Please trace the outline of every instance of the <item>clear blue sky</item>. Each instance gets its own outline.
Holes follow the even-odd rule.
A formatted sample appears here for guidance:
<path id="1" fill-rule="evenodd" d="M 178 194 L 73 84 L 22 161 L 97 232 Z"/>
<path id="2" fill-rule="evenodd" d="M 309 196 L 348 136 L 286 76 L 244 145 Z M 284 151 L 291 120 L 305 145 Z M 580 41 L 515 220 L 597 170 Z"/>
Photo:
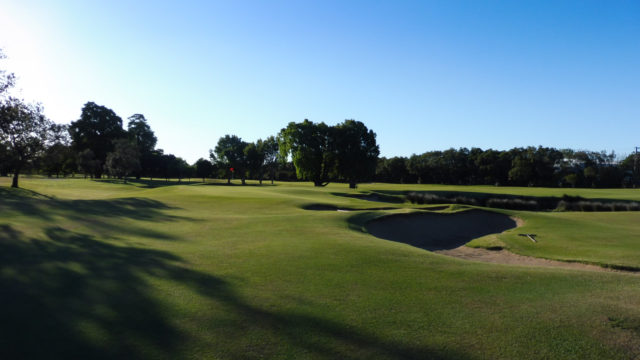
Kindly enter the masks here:
<path id="1" fill-rule="evenodd" d="M 506 148 L 537 145 L 630 153 L 640 142 L 640 1 L 632 1 L 340 1 L 64 1 L 0 0 L 0 45 L 11 59 L 3 62 L 20 77 L 18 84 L 25 99 L 42 101 L 49 117 L 63 124 L 78 119 L 82 105 L 89 100 L 111 108 L 124 119 L 135 113 L 145 114 L 159 139 L 158 147 L 192 161 L 205 156 L 221 136 L 230 133 L 249 141 L 275 134 L 290 121 L 309 120 L 334 124 L 349 118 L 360 120 L 376 132 L 383 156 L 407 155 L 452 147 Z"/>

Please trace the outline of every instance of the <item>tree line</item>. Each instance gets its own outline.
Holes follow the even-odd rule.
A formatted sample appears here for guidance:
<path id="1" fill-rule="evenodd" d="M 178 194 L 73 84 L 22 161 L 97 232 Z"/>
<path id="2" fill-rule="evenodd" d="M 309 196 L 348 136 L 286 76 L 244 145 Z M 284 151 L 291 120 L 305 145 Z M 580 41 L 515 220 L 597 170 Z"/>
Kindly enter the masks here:
<path id="1" fill-rule="evenodd" d="M 299 123 L 291 123 L 278 134 L 252 142 L 247 142 L 235 135 L 225 135 L 219 139 L 214 149 L 209 151 L 209 159 L 201 158 L 192 164 L 179 157 L 156 148 L 157 138 L 143 114 L 131 114 L 125 128 L 121 117 L 107 107 L 88 101 L 82 108 L 80 118 L 67 125 L 56 124 L 45 117 L 41 105 L 27 103 L 8 94 L 8 90 L 15 85 L 15 74 L 0 71 L 0 176 L 13 175 L 12 187 L 18 187 L 19 175 L 26 171 L 60 177 L 81 173 L 86 177 L 101 178 L 105 175 L 126 181 L 127 177 L 176 179 L 180 181 L 185 178 L 227 178 L 229 183 L 235 176 L 244 186 L 246 179 L 256 179 L 262 182 L 264 178 L 286 180 L 298 179 L 313 181 L 316 186 L 326 185 L 330 181 L 346 181 L 354 188 L 358 182 L 371 180 L 375 173 L 379 149 L 375 139 L 376 134 L 359 121 L 347 120 L 335 126 L 305 120 Z"/>
<path id="2" fill-rule="evenodd" d="M 129 115 L 126 129 L 121 117 L 107 107 L 89 101 L 83 106 L 80 118 L 69 125 L 56 124 L 46 118 L 41 105 L 28 103 L 9 95 L 8 90 L 15 85 L 15 75 L 0 69 L 0 176 L 13 175 L 12 186 L 17 187 L 19 175 L 27 171 L 59 177 L 80 173 L 87 177 L 100 178 L 105 175 L 125 180 L 129 177 L 189 179 L 194 178 L 226 178 L 229 183 L 236 177 L 244 185 L 247 179 L 256 179 L 262 184 L 263 179 L 312 181 L 315 186 L 324 186 L 332 181 L 347 182 L 352 189 L 360 182 L 375 181 L 397 183 L 424 183 L 470 185 L 475 184 L 529 186 L 614 187 L 637 185 L 634 155 L 618 162 L 614 153 L 582 151 L 544 147 L 514 148 L 510 150 L 467 148 L 431 151 L 406 157 L 379 158 L 379 148 L 375 133 L 359 121 L 349 119 L 334 126 L 310 121 L 291 122 L 277 134 L 250 143 L 233 134 L 222 136 L 206 158 L 201 158 L 192 164 L 181 158 L 156 148 L 157 139 L 144 114 Z M 0 59 L 4 57 L 0 48 Z"/>
<path id="3" fill-rule="evenodd" d="M 377 181 L 396 183 L 421 183 L 467 185 L 493 185 L 563 187 L 630 187 L 637 183 L 634 171 L 635 154 L 630 155 L 619 162 L 614 152 L 610 153 L 541 147 L 521 147 L 508 150 L 500 150 L 472 148 L 449 149 L 444 151 L 432 151 L 405 157 L 379 158 L 375 177 Z"/>

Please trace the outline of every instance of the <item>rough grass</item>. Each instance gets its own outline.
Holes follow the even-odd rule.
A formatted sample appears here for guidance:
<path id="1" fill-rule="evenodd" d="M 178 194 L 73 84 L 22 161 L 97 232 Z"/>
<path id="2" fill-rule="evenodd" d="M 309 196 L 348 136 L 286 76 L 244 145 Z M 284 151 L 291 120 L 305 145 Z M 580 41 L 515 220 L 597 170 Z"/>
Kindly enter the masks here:
<path id="1" fill-rule="evenodd" d="M 634 275 L 517 267 L 466 262 L 434 254 L 407 245 L 378 239 L 361 231 L 363 222 L 384 214 L 409 211 L 416 206 L 392 201 L 408 190 L 433 189 L 425 185 L 415 186 L 376 184 L 361 185 L 358 194 L 372 192 L 386 195 L 379 204 L 362 198 L 332 194 L 348 192 L 345 184 L 332 184 L 322 189 L 303 183 L 240 187 L 215 184 L 112 183 L 77 179 L 56 180 L 21 179 L 24 190 L 7 189 L 8 179 L 1 179 L 0 190 L 0 358 L 98 358 L 165 359 L 190 358 L 249 359 L 265 358 L 314 359 L 428 359 L 629 359 L 638 355 L 640 340 L 636 325 L 640 315 L 640 278 Z M 497 237 L 513 251 L 540 256 L 638 265 L 638 242 L 628 237 L 640 233 L 636 213 L 509 213 L 524 217 L 527 232 L 538 232 L 540 242 L 536 248 L 515 235 L 520 228 Z M 637 194 L 628 190 L 588 190 L 578 194 L 586 198 L 639 199 Z M 509 193 L 556 195 L 552 189 L 474 187 L 473 191 L 502 191 Z M 310 204 L 327 204 L 347 209 L 396 208 L 345 212 L 304 210 Z"/>

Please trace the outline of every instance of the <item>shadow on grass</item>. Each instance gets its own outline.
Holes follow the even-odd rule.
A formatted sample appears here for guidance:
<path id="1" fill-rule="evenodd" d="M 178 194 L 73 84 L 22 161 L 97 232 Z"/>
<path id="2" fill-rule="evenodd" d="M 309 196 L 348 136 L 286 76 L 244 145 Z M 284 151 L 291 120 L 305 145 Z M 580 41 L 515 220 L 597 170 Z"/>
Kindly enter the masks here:
<path id="1" fill-rule="evenodd" d="M 333 205 L 327 204 L 316 203 L 312 204 L 308 204 L 300 207 L 305 210 L 322 211 L 365 211 L 370 210 L 368 211 L 379 210 L 394 210 L 399 208 L 393 207 L 385 207 L 363 208 L 355 208 L 340 206 Z"/>
<path id="2" fill-rule="evenodd" d="M 252 182 L 248 182 L 243 185 L 241 184 L 240 180 L 235 180 L 230 183 L 227 183 L 226 180 L 223 181 L 207 182 L 203 183 L 199 183 L 199 185 L 208 186 L 214 186 L 245 187 L 268 187 L 279 186 L 279 184 L 271 184 L 270 182 L 264 181 L 263 184 L 256 183 Z"/>
<path id="3" fill-rule="evenodd" d="M 369 201 L 375 202 L 396 203 L 400 204 L 405 202 L 405 199 L 399 196 L 391 195 L 376 191 L 373 191 L 368 193 L 353 193 L 335 192 L 331 192 L 330 195 L 352 198 Z"/>
<path id="4" fill-rule="evenodd" d="M 116 245 L 101 241 L 89 235 L 55 226 L 46 228 L 42 238 L 29 238 L 9 224 L 0 227 L 0 359 L 171 359 L 194 356 L 186 346 L 189 340 L 197 341 L 216 335 L 205 352 L 197 352 L 198 356 L 238 359 L 266 358 L 296 354 L 318 358 L 454 359 L 471 358 L 466 354 L 450 349 L 432 349 L 387 340 L 340 322 L 293 311 L 265 310 L 243 299 L 229 282 L 219 277 L 189 269 L 179 257 L 164 251 Z M 186 320 L 169 311 L 166 298 L 152 283 L 154 279 L 170 282 L 176 286 L 186 288 L 221 306 L 235 321 L 217 321 L 208 314 L 200 315 L 216 325 L 218 333 L 186 333 L 177 326 Z M 222 335 L 248 332 L 274 340 L 276 344 L 257 342 L 251 337 L 238 337 L 230 341 Z M 279 353 L 283 348 L 288 354 Z"/>
<path id="5" fill-rule="evenodd" d="M 102 235 L 107 235 L 113 238 L 129 235 L 135 235 L 164 240 L 177 240 L 173 235 L 151 229 L 137 226 L 131 223 L 114 225 L 113 220 L 126 219 L 153 222 L 168 222 L 180 220 L 199 221 L 193 218 L 167 214 L 168 210 L 181 210 L 156 200 L 145 198 L 123 198 L 99 200 L 63 200 L 44 196 L 29 190 L 0 188 L 0 196 L 3 200 L 0 204 L 0 212 L 11 212 L 40 220 L 46 223 L 57 223 L 62 219 L 85 225 Z"/>
<path id="6" fill-rule="evenodd" d="M 154 188 L 183 185 L 199 186 L 197 185 L 216 186 L 278 186 L 277 184 L 272 184 L 266 181 L 262 184 L 256 183 L 252 181 L 242 185 L 239 180 L 233 180 L 229 185 L 226 180 L 216 179 L 208 179 L 204 182 L 200 181 L 202 179 L 191 178 L 191 180 L 185 179 L 181 181 L 174 179 L 167 181 L 164 179 L 156 179 L 152 180 L 148 179 L 127 179 L 126 184 L 123 180 L 117 179 L 94 179 L 95 182 L 133 186 L 141 188 Z"/>
<path id="7" fill-rule="evenodd" d="M 154 188 L 171 186 L 182 185 L 192 185 L 200 183 L 199 181 L 193 181 L 195 179 L 178 181 L 174 179 L 170 179 L 170 182 L 163 179 L 157 179 L 153 180 L 147 179 L 127 179 L 126 183 L 120 179 L 93 179 L 94 182 L 114 184 L 124 185 L 128 185 L 143 188 Z"/>

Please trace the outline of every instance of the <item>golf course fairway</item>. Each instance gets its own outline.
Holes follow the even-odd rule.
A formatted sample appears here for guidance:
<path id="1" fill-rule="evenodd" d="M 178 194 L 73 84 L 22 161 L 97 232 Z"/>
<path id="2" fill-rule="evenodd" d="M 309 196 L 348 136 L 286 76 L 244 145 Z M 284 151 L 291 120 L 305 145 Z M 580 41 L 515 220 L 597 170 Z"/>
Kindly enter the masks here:
<path id="1" fill-rule="evenodd" d="M 130 181 L 22 178 L 21 189 L 9 189 L 10 179 L 0 178 L 0 358 L 5 359 L 402 359 L 632 359 L 640 357 L 640 276 L 633 271 L 640 269 L 640 212 L 534 212 L 486 209 L 469 211 L 492 211 L 524 221 L 521 227 L 506 226 L 497 234 L 482 232 L 468 246 L 492 248 L 497 246 L 520 255 L 589 264 L 626 271 L 608 272 L 482 263 L 457 259 L 404 243 L 374 236 L 366 229 L 382 217 L 420 212 L 443 217 L 466 211 L 464 206 L 418 206 L 403 202 L 403 194 L 412 191 L 450 191 L 543 196 L 577 195 L 594 199 L 640 200 L 640 192 L 632 189 L 564 189 L 382 184 L 361 184 L 356 191 L 341 183 L 317 188 L 308 183 L 225 185 L 223 181 L 196 182 Z M 537 244 L 517 233 L 536 233 Z"/>

